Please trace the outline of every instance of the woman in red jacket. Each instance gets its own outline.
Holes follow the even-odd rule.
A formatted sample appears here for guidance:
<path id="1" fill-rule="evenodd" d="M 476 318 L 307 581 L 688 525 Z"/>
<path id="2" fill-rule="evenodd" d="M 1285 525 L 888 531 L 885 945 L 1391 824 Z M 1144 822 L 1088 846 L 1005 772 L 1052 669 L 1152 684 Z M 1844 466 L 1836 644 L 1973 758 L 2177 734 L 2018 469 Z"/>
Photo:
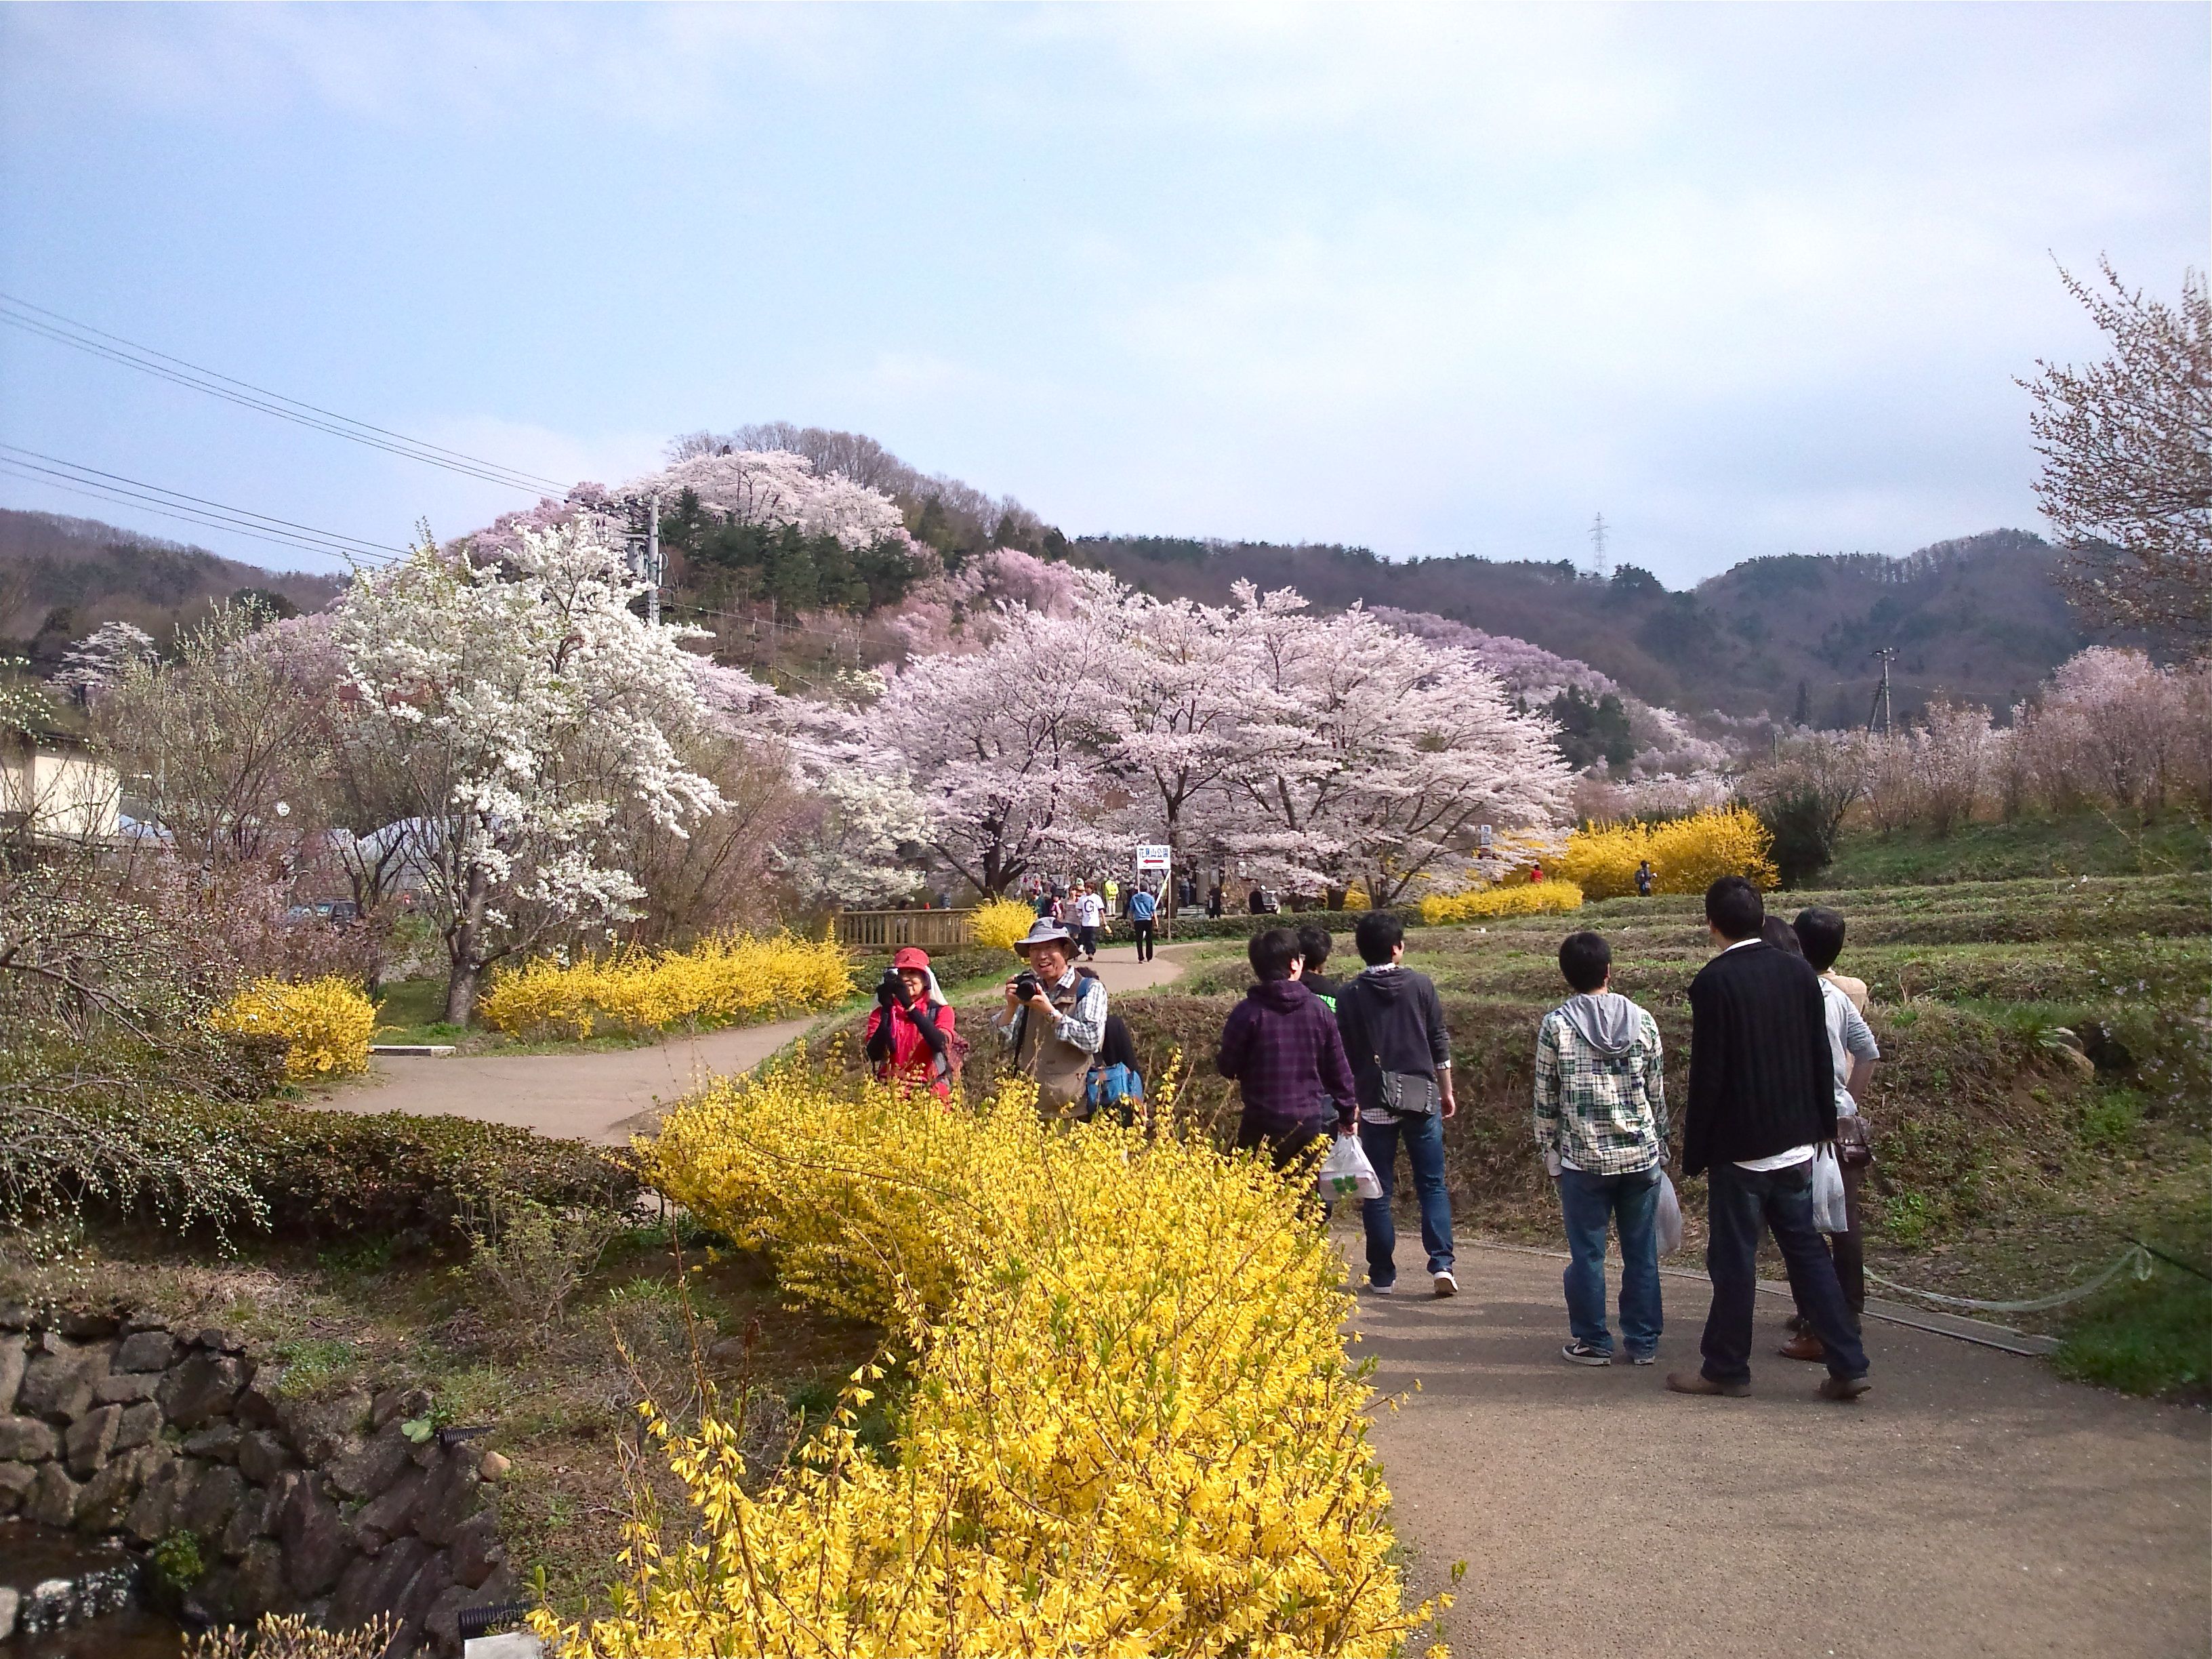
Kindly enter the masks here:
<path id="1" fill-rule="evenodd" d="M 926 952 L 911 945 L 898 951 L 878 988 L 878 1006 L 869 1013 L 863 1044 L 879 1079 L 907 1088 L 929 1086 L 942 1098 L 950 1098 L 951 1081 L 958 1070 L 954 1012 L 939 988 Z"/>

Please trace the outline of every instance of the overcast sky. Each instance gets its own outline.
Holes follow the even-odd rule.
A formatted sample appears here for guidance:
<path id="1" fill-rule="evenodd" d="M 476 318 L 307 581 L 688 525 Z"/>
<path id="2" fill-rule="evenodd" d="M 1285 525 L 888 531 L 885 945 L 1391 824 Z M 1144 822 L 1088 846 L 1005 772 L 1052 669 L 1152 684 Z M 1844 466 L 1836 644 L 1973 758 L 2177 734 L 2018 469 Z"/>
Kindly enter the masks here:
<path id="1" fill-rule="evenodd" d="M 1680 586 L 1759 553 L 1911 549 L 2000 525 L 2035 526 L 2024 397 L 2010 377 L 2096 348 L 2055 274 L 2110 254 L 2126 278 L 2170 296 L 2212 238 L 2212 10 L 2203 5 L 1323 9 L 100 7 L 0 7 L 0 288 L 25 301 L 342 413 L 561 478 L 634 476 L 675 432 L 778 417 L 869 432 L 915 464 L 1018 496 L 1066 530 L 1359 542 L 1392 556 L 1583 557 L 1593 514 L 1613 526 L 1612 552 Z M 320 435 L 0 328 L 0 441 L 381 543 L 468 529 L 526 497 Z M 94 515 L 270 563 L 317 562 L 3 477 L 0 503 Z"/>

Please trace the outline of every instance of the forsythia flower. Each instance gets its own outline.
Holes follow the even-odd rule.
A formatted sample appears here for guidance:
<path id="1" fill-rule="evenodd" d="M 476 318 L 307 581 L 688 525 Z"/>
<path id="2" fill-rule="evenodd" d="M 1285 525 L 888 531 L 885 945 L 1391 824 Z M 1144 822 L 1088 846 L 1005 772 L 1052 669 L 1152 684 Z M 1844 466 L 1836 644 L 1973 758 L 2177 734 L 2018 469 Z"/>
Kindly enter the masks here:
<path id="1" fill-rule="evenodd" d="M 1344 1352 L 1344 1267 L 1304 1201 L 1307 1190 L 1253 1158 L 1106 1125 L 1047 1125 L 1020 1081 L 973 1113 L 872 1085 L 833 1090 L 795 1069 L 719 1085 L 677 1108 L 657 1140 L 639 1144 L 661 1188 L 703 1220 L 773 1255 L 785 1288 L 806 1301 L 900 1328 L 918 1354 L 897 1421 L 895 1463 L 858 1443 L 853 1417 L 884 1371 L 863 1366 L 836 1422 L 756 1496 L 747 1490 L 741 1425 L 711 1416 L 686 1437 L 648 1413 L 696 1511 L 694 1537 L 672 1543 L 641 1517 L 613 1617 L 553 1633 L 575 1659 L 779 1655 L 1382 1656 L 1401 1651 L 1436 1609 L 1404 1607 L 1382 1476 L 1365 1439 L 1369 1389 Z"/>
<path id="2" fill-rule="evenodd" d="M 998 898 L 978 908 L 969 918 L 970 935 L 975 943 L 991 948 L 1011 950 L 1015 942 L 1025 936 L 1036 919 L 1034 908 L 1014 900 Z"/>
<path id="3" fill-rule="evenodd" d="M 1430 895 L 1419 902 L 1423 921 L 1430 925 L 1462 922 L 1481 918 L 1567 912 L 1580 908 L 1585 900 L 1582 890 L 1571 882 L 1561 880 L 1475 889 L 1452 895 Z"/>
<path id="4" fill-rule="evenodd" d="M 586 1038 L 602 1025 L 642 1034 L 678 1025 L 712 1026 L 756 1022 L 779 1014 L 833 1006 L 852 994 L 851 969 L 842 948 L 831 941 L 808 941 L 786 933 L 765 939 L 741 933 L 711 936 L 685 951 L 626 950 L 569 964 L 538 957 L 499 973 L 479 1005 L 483 1018 L 495 1028 L 511 1032 Z"/>
<path id="5" fill-rule="evenodd" d="M 1655 891 L 1664 893 L 1702 893 L 1715 878 L 1726 874 L 1742 874 L 1764 889 L 1774 886 L 1779 878 L 1771 860 L 1771 836 L 1753 812 L 1742 806 L 1708 809 L 1682 818 L 1652 823 L 1630 822 L 1576 831 L 1553 867 L 1557 874 L 1578 885 L 1592 898 L 1603 899 L 1634 893 L 1634 873 L 1640 860 L 1650 859 L 1655 872 Z"/>
<path id="6" fill-rule="evenodd" d="M 293 1081 L 367 1069 L 375 1020 L 375 1007 L 357 986 L 333 975 L 299 984 L 264 978 L 241 990 L 212 1016 L 217 1028 L 229 1032 L 276 1036 L 287 1041 L 286 1074 Z"/>

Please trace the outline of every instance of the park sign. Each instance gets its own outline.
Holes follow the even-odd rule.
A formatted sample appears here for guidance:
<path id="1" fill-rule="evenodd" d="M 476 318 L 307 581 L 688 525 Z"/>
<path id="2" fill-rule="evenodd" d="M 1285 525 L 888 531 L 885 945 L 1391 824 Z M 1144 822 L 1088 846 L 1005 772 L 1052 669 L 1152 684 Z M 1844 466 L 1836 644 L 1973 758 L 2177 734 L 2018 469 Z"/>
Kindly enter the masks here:
<path id="1" fill-rule="evenodd" d="M 1133 867 L 1139 872 L 1166 872 L 1170 867 L 1170 848 L 1166 845 L 1140 844 L 1136 847 Z"/>

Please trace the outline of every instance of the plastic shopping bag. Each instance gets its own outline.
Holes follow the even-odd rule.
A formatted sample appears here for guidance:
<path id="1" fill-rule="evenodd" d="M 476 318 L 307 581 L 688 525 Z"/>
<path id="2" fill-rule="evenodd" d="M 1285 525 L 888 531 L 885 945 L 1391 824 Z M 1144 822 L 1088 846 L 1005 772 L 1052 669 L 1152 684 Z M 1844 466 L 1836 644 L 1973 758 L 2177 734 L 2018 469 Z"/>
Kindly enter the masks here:
<path id="1" fill-rule="evenodd" d="M 1337 1136 L 1319 1170 L 1318 1181 L 1320 1194 L 1324 1201 L 1356 1197 L 1363 1200 L 1382 1197 L 1382 1186 L 1357 1134 Z"/>
<path id="2" fill-rule="evenodd" d="M 1677 1193 L 1670 1179 L 1662 1170 L 1655 1218 L 1655 1232 L 1657 1255 L 1665 1255 L 1674 1254 L 1683 1247 L 1683 1222 Z"/>
<path id="3" fill-rule="evenodd" d="M 1814 1160 L 1812 1190 L 1814 1224 L 1818 1231 L 1832 1235 L 1849 1232 L 1845 1194 L 1839 1166 L 1832 1146 L 1825 1144 L 1820 1147 Z"/>

